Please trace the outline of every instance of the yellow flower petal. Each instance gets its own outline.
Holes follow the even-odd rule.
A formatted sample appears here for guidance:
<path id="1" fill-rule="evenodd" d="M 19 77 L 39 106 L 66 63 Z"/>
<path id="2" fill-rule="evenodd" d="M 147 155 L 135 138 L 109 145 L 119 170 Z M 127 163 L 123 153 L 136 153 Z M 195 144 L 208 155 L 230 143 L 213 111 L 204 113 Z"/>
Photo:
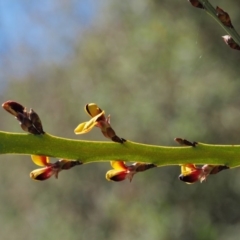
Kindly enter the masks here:
<path id="1" fill-rule="evenodd" d="M 45 156 L 33 155 L 31 155 L 31 158 L 34 163 L 39 166 L 48 166 L 49 164 L 49 158 Z"/>
<path id="2" fill-rule="evenodd" d="M 181 166 L 181 172 L 183 175 L 187 175 L 193 171 L 196 170 L 196 166 L 193 164 L 184 164 L 182 165 Z"/>
<path id="3" fill-rule="evenodd" d="M 127 170 L 127 168 L 125 164 L 125 162 L 121 161 L 111 161 L 110 163 L 112 167 L 116 170 Z"/>
<path id="4" fill-rule="evenodd" d="M 94 121 L 94 119 L 91 119 L 90 121 L 82 123 L 77 126 L 74 131 L 76 135 L 77 134 L 83 134 L 89 132 L 93 127 L 97 125 L 97 123 L 98 122 Z"/>
<path id="5" fill-rule="evenodd" d="M 79 124 L 75 130 L 74 129 L 75 134 L 83 134 L 89 132 L 92 128 L 98 124 L 98 120 L 102 115 L 103 117 L 104 111 L 102 111 L 102 112 L 91 119 L 89 121 Z"/>
<path id="6" fill-rule="evenodd" d="M 92 117 L 94 117 L 101 113 L 103 111 L 94 103 L 89 103 L 91 104 L 87 104 L 85 107 L 85 111 Z"/>

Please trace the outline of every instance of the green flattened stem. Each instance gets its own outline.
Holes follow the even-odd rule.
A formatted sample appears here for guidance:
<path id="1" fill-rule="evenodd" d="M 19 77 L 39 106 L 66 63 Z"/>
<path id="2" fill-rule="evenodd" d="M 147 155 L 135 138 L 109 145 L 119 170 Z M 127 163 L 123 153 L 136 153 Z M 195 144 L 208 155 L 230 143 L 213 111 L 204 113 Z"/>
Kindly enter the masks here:
<path id="1" fill-rule="evenodd" d="M 217 11 L 211 4 L 208 0 L 198 0 L 202 5 L 208 14 L 215 19 L 218 23 L 232 38 L 238 45 L 239 47 L 240 45 L 240 36 L 237 32 L 234 27 L 229 27 L 225 25 L 224 24 L 219 18 L 219 9 L 217 13 Z"/>
<path id="2" fill-rule="evenodd" d="M 156 146 L 136 143 L 128 141 L 123 144 L 117 144 L 113 142 L 107 142 L 85 141 L 61 138 L 50 135 L 46 133 L 42 135 L 22 134 L 4 132 L 0 132 L 0 154 L 19 154 L 36 155 L 49 156 L 57 158 L 81 160 L 82 163 L 98 162 L 103 161 L 109 161 L 112 159 L 120 159 L 127 162 L 135 162 L 152 163 L 158 166 L 174 165 L 189 164 L 187 163 L 199 164 L 225 165 L 232 168 L 240 165 L 240 145 L 213 145 L 198 143 L 196 147 L 189 146 L 171 147 Z"/>

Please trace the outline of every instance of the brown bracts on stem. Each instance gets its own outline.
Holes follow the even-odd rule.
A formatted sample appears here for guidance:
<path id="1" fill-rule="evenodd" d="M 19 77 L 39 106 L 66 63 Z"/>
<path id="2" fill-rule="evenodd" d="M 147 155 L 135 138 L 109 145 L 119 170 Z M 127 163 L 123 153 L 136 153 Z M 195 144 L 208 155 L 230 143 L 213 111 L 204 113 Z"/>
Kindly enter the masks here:
<path id="1" fill-rule="evenodd" d="M 197 0 L 188 0 L 192 5 L 192 6 L 202 9 L 204 9 L 204 6 Z"/>
<path id="2" fill-rule="evenodd" d="M 236 50 L 240 50 L 240 46 L 235 42 L 231 36 L 227 35 L 221 37 L 223 38 L 223 39 L 226 44 L 231 48 Z"/>
<path id="3" fill-rule="evenodd" d="M 37 113 L 32 110 L 34 109 L 30 109 L 30 110 L 28 113 L 25 107 L 18 103 L 10 100 L 11 101 L 4 102 L 2 105 L 3 108 L 8 112 L 14 116 L 19 121 L 20 125 L 23 130 L 32 134 L 37 135 L 44 134 L 44 133 L 41 121 Z"/>
<path id="4" fill-rule="evenodd" d="M 231 20 L 229 14 L 219 7 L 217 5 L 216 10 L 217 14 L 216 14 L 219 19 L 224 25 L 228 27 L 233 28 L 233 26 L 231 22 Z"/>
<path id="5" fill-rule="evenodd" d="M 185 139 L 181 138 L 175 138 L 174 140 L 181 145 L 189 146 L 196 147 L 197 143 L 198 142 L 193 141 L 195 142 L 191 142 Z"/>

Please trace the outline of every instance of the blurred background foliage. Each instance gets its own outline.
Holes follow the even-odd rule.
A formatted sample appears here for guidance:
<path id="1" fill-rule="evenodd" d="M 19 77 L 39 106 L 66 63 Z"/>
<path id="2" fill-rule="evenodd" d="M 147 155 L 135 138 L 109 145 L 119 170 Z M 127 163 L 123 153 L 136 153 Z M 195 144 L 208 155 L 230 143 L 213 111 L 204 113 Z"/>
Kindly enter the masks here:
<path id="1" fill-rule="evenodd" d="M 45 131 L 51 134 L 69 138 L 106 141 L 97 128 L 90 133 L 82 136 L 74 135 L 73 130 L 79 123 L 89 119 L 83 109 L 86 103 L 95 102 L 111 116 L 111 122 L 118 135 L 133 141 L 151 144 L 175 146 L 174 137 L 182 137 L 196 141 L 220 144 L 239 144 L 240 95 L 239 52 L 229 49 L 221 39 L 225 33 L 204 11 L 194 8 L 186 1 L 173 0 L 87 1 L 83 0 L 19 1 L 0 2 L 0 66 L 1 102 L 12 99 L 34 109 L 41 117 Z M 125 240 L 136 239 L 140 240 L 205 239 L 232 240 L 239 239 L 240 229 L 240 177 L 238 168 L 224 172 L 210 178 L 202 184 L 187 185 L 177 180 L 180 170 L 177 166 L 156 169 L 137 175 L 132 182 L 111 183 L 105 180 L 105 172 L 110 169 L 109 163 L 89 164 L 61 173 L 59 180 L 51 179 L 45 182 L 35 182 L 29 179 L 29 172 L 36 168 L 28 156 L 2 155 L 0 173 L 0 228 L 1 238 L 10 240 L 43 239 L 49 240 L 62 239 L 98 239 Z M 214 6 L 218 5 L 230 14 L 234 26 L 240 32 L 239 2 L 234 1 L 211 1 Z M 2 110 L 0 125 L 2 131 L 21 132 L 16 120 Z"/>

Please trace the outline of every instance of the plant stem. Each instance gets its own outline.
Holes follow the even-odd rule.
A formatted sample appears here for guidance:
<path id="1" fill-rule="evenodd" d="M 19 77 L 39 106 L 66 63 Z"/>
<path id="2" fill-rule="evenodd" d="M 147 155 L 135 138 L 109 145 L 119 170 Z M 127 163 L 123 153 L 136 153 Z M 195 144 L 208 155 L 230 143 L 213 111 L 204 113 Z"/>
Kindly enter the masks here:
<path id="1" fill-rule="evenodd" d="M 233 39 L 240 47 L 240 35 L 236 32 L 235 28 L 231 28 L 226 26 L 221 22 L 217 16 L 217 13 L 215 9 L 208 0 L 199 0 L 199 1 L 204 7 L 207 13 L 216 20 L 219 24 Z"/>
<path id="2" fill-rule="evenodd" d="M 140 162 L 153 163 L 159 166 L 170 165 L 175 165 L 187 163 L 204 164 L 226 165 L 229 167 L 237 167 L 240 163 L 240 145 L 212 145 L 200 143 L 195 147 L 169 147 L 141 144 L 128 141 L 123 144 L 108 142 L 85 141 L 61 138 L 47 134 L 41 135 L 23 134 L 3 132 L 0 132 L 0 154 L 15 154 L 38 155 L 43 155 L 57 158 L 76 159 L 85 163 L 116 160 L 121 160 L 133 162 Z"/>

